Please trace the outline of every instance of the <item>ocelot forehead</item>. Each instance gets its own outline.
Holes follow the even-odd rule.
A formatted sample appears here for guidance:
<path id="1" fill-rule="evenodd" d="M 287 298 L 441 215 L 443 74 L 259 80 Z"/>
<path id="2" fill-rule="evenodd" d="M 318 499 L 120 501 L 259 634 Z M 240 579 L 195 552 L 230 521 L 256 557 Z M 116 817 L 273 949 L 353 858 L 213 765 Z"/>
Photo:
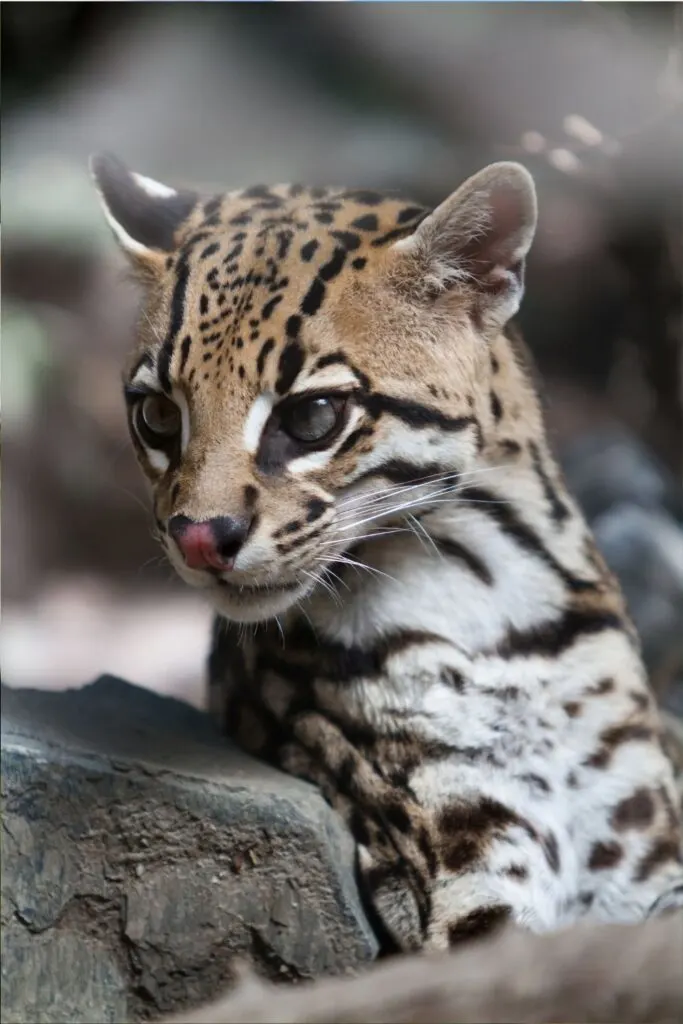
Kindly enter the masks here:
<path id="1" fill-rule="evenodd" d="M 195 210 L 184 231 L 178 251 L 167 259 L 164 339 L 157 363 L 162 384 L 181 381 L 192 390 L 202 390 L 202 382 L 213 382 L 218 389 L 258 391 L 265 385 L 282 394 L 287 390 L 303 359 L 320 351 L 310 321 L 331 306 L 334 297 L 352 281 L 364 278 L 379 264 L 391 243 L 412 232 L 427 213 L 422 207 L 365 190 L 307 189 L 294 185 L 268 188 L 261 186 L 207 200 Z"/>

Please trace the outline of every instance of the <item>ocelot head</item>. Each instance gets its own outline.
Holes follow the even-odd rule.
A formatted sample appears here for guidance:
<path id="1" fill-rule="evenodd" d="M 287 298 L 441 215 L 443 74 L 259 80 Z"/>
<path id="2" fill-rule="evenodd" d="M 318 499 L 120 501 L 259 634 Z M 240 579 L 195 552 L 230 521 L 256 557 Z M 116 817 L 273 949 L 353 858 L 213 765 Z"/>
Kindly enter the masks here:
<path id="1" fill-rule="evenodd" d="M 520 304 L 525 261 L 537 221 L 532 177 L 517 163 L 497 163 L 470 178 L 433 212 L 398 198 L 356 189 L 259 186 L 212 196 L 176 189 L 130 171 L 111 155 L 92 160 L 92 171 L 107 219 L 142 285 L 142 305 L 134 349 L 125 371 L 124 390 L 132 441 L 153 493 L 155 519 L 168 557 L 184 581 L 205 591 L 218 611 L 230 619 L 247 622 L 272 618 L 305 598 L 344 554 L 457 488 L 460 477 L 477 466 L 496 416 L 491 407 L 491 345 Z"/>

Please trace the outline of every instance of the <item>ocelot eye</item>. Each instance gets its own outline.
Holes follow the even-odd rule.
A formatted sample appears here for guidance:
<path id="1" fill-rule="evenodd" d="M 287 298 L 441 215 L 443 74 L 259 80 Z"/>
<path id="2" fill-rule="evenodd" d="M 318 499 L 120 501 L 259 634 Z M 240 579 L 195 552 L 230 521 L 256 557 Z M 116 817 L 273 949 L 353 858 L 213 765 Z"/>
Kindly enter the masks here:
<path id="1" fill-rule="evenodd" d="M 335 396 L 329 397 L 317 396 L 299 400 L 283 408 L 280 413 L 280 428 L 293 439 L 303 444 L 317 444 L 331 441 L 343 428 L 345 420 L 346 397 Z"/>
<path id="2" fill-rule="evenodd" d="M 136 410 L 136 427 L 143 441 L 153 447 L 164 447 L 178 435 L 181 429 L 181 415 L 178 406 L 166 396 L 159 394 L 151 394 L 144 397 L 138 404 Z"/>

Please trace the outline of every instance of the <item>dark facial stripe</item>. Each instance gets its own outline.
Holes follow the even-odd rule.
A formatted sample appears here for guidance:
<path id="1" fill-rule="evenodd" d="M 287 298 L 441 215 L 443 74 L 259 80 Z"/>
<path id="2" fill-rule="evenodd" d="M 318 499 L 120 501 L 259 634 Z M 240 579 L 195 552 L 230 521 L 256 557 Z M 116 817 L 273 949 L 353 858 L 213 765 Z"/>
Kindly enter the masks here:
<path id="1" fill-rule="evenodd" d="M 455 486 L 459 478 L 458 473 L 454 471 L 449 472 L 448 467 L 438 463 L 428 463 L 420 464 L 401 459 L 391 459 L 360 474 L 353 479 L 353 483 L 376 477 L 386 477 L 390 482 L 410 484 L 422 481 L 428 484 L 439 475 L 438 486 Z"/>
<path id="2" fill-rule="evenodd" d="M 278 366 L 278 377 L 275 386 L 276 391 L 280 396 L 287 392 L 292 386 L 304 364 L 304 351 L 298 340 L 294 339 L 289 341 L 281 353 Z"/>
<path id="3" fill-rule="evenodd" d="M 511 506 L 501 501 L 497 495 L 484 488 L 471 486 L 463 488 L 459 493 L 459 497 L 465 500 L 471 500 L 478 511 L 494 520 L 500 529 L 511 538 L 524 550 L 542 561 L 558 575 L 569 589 L 575 592 L 590 591 L 596 588 L 595 582 L 578 578 L 558 562 L 554 556 L 548 551 L 534 531 L 522 521 Z"/>
<path id="4" fill-rule="evenodd" d="M 476 420 L 473 416 L 451 417 L 434 408 L 415 402 L 377 393 L 373 393 L 365 396 L 359 396 L 358 400 L 373 418 L 378 418 L 382 413 L 386 413 L 405 422 L 416 429 L 431 426 L 435 426 L 447 432 L 457 432 L 476 424 Z"/>
<path id="5" fill-rule="evenodd" d="M 173 353 L 174 344 L 182 326 L 184 316 L 186 295 L 189 276 L 189 255 L 185 254 L 179 259 L 176 269 L 176 280 L 171 300 L 171 313 L 168 333 L 160 351 L 157 363 L 157 371 L 162 388 L 167 392 L 171 392 L 171 385 L 169 371 Z"/>
<path id="6" fill-rule="evenodd" d="M 181 357 L 179 367 L 179 375 L 182 375 L 189 356 L 192 340 L 191 336 L 188 333 L 184 338 L 181 344 Z"/>
<path id="7" fill-rule="evenodd" d="M 449 538 L 443 538 L 430 533 L 430 537 L 440 551 L 448 557 L 462 562 L 470 571 L 476 577 L 483 583 L 490 586 L 494 581 L 491 572 L 486 564 L 481 559 L 462 544 Z"/>

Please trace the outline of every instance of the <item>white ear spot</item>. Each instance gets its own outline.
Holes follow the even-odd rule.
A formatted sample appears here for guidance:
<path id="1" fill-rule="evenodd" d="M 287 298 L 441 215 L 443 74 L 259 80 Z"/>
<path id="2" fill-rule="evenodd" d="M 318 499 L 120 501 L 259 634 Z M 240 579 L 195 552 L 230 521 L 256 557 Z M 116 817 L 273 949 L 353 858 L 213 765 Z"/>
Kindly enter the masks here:
<path id="1" fill-rule="evenodd" d="M 243 437 L 245 449 L 250 455 L 255 455 L 258 450 L 263 430 L 271 414 L 275 400 L 272 394 L 265 392 L 257 397 L 248 413 L 244 426 Z"/>
<path id="2" fill-rule="evenodd" d="M 102 194 L 99 193 L 102 208 L 105 219 L 123 250 L 133 256 L 145 257 L 151 253 L 148 247 L 137 241 L 125 231 L 121 224 L 112 215 Z"/>
<path id="3" fill-rule="evenodd" d="M 132 172 L 132 176 L 138 186 L 146 192 L 150 197 L 159 198 L 168 198 L 178 195 L 177 191 L 169 186 L 148 177 L 142 175 L 136 172 Z"/>

